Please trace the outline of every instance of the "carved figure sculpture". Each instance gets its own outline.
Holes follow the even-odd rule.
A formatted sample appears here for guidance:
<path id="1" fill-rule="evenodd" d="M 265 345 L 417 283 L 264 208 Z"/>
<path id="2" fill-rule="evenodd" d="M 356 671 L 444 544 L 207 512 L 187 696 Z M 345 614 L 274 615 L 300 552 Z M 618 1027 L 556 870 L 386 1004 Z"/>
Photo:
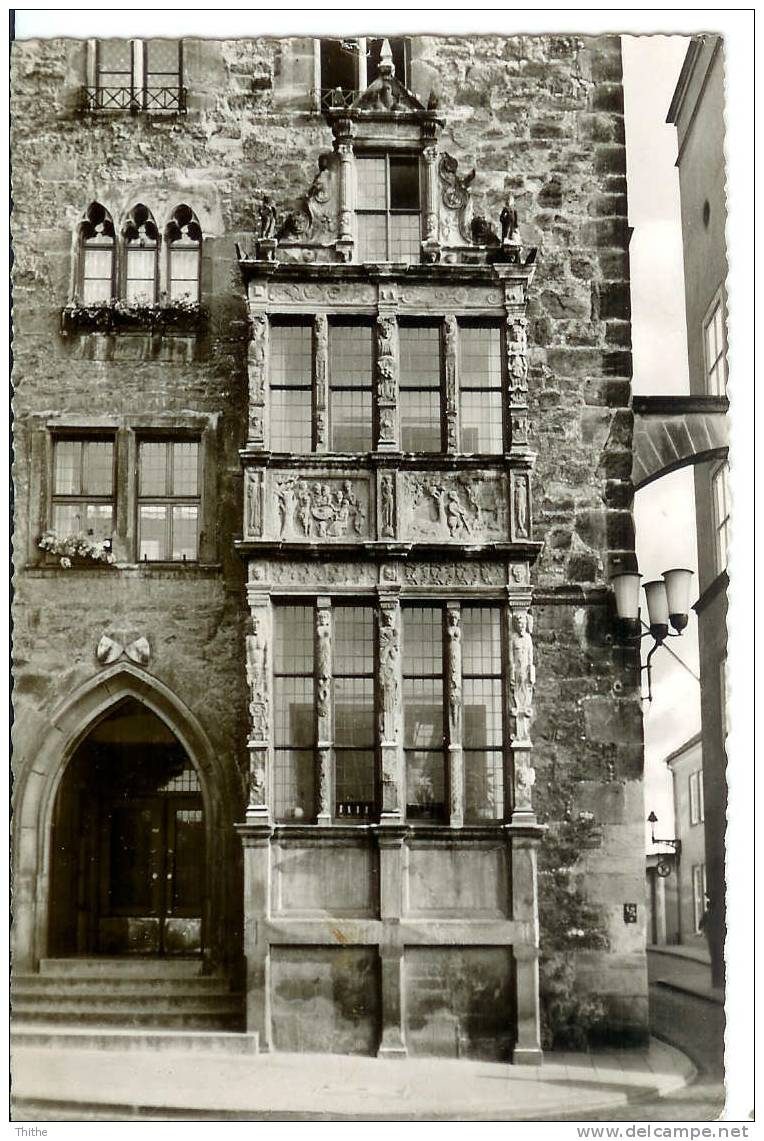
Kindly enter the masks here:
<path id="1" fill-rule="evenodd" d="M 502 244 L 508 242 L 512 241 L 518 229 L 518 214 L 514 204 L 514 199 L 510 197 L 504 205 L 500 214 L 501 236 Z"/>
<path id="2" fill-rule="evenodd" d="M 249 793 L 249 805 L 258 806 L 265 804 L 265 756 L 264 751 L 257 749 L 250 749 Z"/>
<path id="3" fill-rule="evenodd" d="M 268 704 L 266 667 L 267 663 L 267 647 L 261 619 L 255 615 L 252 621 L 253 633 L 246 638 L 247 665 L 247 676 L 250 692 L 250 704 L 249 704 L 253 738 L 257 740 L 265 740 L 268 735 Z"/>
<path id="4" fill-rule="evenodd" d="M 248 469 L 247 474 L 246 509 L 247 531 L 249 535 L 258 536 L 262 534 L 262 487 L 260 473 Z"/>
<path id="5" fill-rule="evenodd" d="M 395 533 L 395 502 L 393 477 L 386 475 L 382 477 L 381 486 L 381 500 L 382 534 L 385 537 L 393 537 Z"/>
<path id="6" fill-rule="evenodd" d="M 514 490 L 515 526 L 516 536 L 523 538 L 527 538 L 529 534 L 528 501 L 528 491 L 525 479 L 521 478 L 516 480 Z"/>
<path id="7" fill-rule="evenodd" d="M 277 225 L 277 218 L 276 209 L 270 196 L 264 195 L 262 199 L 258 210 L 259 236 L 262 239 L 271 239 L 275 237 Z"/>
<path id="8" fill-rule="evenodd" d="M 442 195 L 444 203 L 451 209 L 459 209 L 465 207 L 469 199 L 469 188 L 476 176 L 475 167 L 465 176 L 458 176 L 458 160 L 444 151 L 441 156 L 438 171 L 439 177 L 443 187 Z"/>
<path id="9" fill-rule="evenodd" d="M 317 675 L 318 679 L 316 708 L 318 717 L 322 719 L 329 717 L 330 707 L 329 695 L 330 691 L 330 678 L 331 672 L 330 659 L 331 646 L 330 642 L 331 634 L 331 620 L 329 610 L 319 608 L 317 616 Z"/>
<path id="10" fill-rule="evenodd" d="M 380 735 L 383 740 L 391 741 L 396 739 L 397 732 L 396 713 L 399 702 L 398 673 L 398 663 L 400 651 L 400 641 L 396 623 L 395 610 L 383 608 L 380 614 L 379 646 L 380 676 L 382 695 L 382 705 L 380 719 Z"/>
<path id="11" fill-rule="evenodd" d="M 450 679 L 448 693 L 448 722 L 449 740 L 453 742 L 461 739 L 462 700 L 460 650 L 461 634 L 460 613 L 456 610 L 448 609 L 446 617 L 447 624 L 448 649 L 450 664 Z"/>
<path id="12" fill-rule="evenodd" d="M 522 741 L 528 740 L 532 712 L 535 671 L 533 652 L 533 644 L 529 629 L 528 615 L 522 611 L 513 614 L 509 659 L 509 677 L 512 711 L 515 723 L 515 739 Z"/>

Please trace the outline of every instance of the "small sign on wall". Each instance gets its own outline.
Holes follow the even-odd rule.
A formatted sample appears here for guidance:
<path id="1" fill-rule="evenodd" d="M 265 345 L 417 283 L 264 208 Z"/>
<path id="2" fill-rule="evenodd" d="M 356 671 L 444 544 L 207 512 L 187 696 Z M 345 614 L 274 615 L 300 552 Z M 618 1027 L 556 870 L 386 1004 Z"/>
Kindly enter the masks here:
<path id="1" fill-rule="evenodd" d="M 623 908 L 623 918 L 625 924 L 636 924 L 638 912 L 636 903 L 624 903 Z"/>

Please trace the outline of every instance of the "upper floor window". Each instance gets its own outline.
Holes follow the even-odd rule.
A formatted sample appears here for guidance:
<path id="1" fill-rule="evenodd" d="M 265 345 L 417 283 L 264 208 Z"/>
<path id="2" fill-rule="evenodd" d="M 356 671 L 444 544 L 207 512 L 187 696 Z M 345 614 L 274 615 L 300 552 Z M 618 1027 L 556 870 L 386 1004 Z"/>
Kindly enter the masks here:
<path id="1" fill-rule="evenodd" d="M 503 709 L 501 634 L 500 611 L 497 607 L 463 606 L 461 612 L 462 646 L 462 672 L 465 791 L 465 819 L 470 820 L 502 819 L 504 808 Z"/>
<path id="2" fill-rule="evenodd" d="M 400 376 L 399 408 L 400 414 L 401 447 L 404 451 L 427 452 L 440 452 L 442 447 L 441 396 L 441 342 L 440 329 L 437 324 L 401 324 L 399 330 Z"/>
<path id="3" fill-rule="evenodd" d="M 373 348 L 371 324 L 331 324 L 329 331 L 330 433 L 332 451 L 364 452 L 373 448 L 372 412 Z"/>
<path id="4" fill-rule="evenodd" d="M 724 319 L 724 305 L 723 294 L 720 292 L 715 299 L 704 322 L 703 329 L 705 372 L 706 370 L 706 387 L 709 395 L 725 396 L 726 392 L 727 376 L 726 353 L 726 341 Z"/>
<path id="5" fill-rule="evenodd" d="M 353 39 L 321 39 L 319 48 L 320 92 L 322 106 L 336 106 L 340 100 L 347 105 L 377 77 L 383 41 L 381 37 Z M 410 65 L 408 40 L 400 38 L 388 38 L 392 54 L 396 77 L 408 88 Z"/>
<path id="6" fill-rule="evenodd" d="M 335 760 L 335 814 L 341 818 L 368 818 L 374 814 L 376 801 L 375 780 L 374 655 L 374 609 L 370 606 L 344 605 L 333 608 L 334 752 Z"/>
<path id="7" fill-rule="evenodd" d="M 115 504 L 114 459 L 114 439 L 92 437 L 70 438 L 60 437 L 54 440 L 53 461 L 52 529 L 60 536 L 85 533 L 99 540 L 109 538 L 113 533 Z"/>
<path id="8" fill-rule="evenodd" d="M 357 160 L 357 210 L 358 260 L 362 262 L 386 261 L 411 263 L 419 260 L 421 248 L 419 159 L 412 156 L 383 155 L 379 156 L 360 156 Z"/>
<path id="9" fill-rule="evenodd" d="M 274 607 L 274 655 L 273 676 L 274 698 L 274 815 L 277 820 L 308 821 L 315 818 L 315 776 L 314 753 L 315 731 L 314 672 L 314 607 L 310 605 L 280 605 Z"/>
<path id="10" fill-rule="evenodd" d="M 143 440 L 139 442 L 138 463 L 138 537 L 139 559 L 147 561 L 196 561 L 198 557 L 198 530 L 201 494 L 200 451 L 198 440 Z"/>
<path id="11" fill-rule="evenodd" d="M 183 86 L 182 41 L 177 39 L 123 40 L 95 40 L 89 43 L 89 79 L 84 91 L 84 105 L 87 110 L 185 111 L 185 90 Z"/>
<path id="12" fill-rule="evenodd" d="M 198 302 L 200 298 L 200 280 L 202 232 L 196 215 L 187 205 L 183 204 L 174 209 L 172 216 L 165 229 L 165 239 L 167 246 L 167 293 L 170 301 L 186 300 L 192 302 Z"/>
<path id="13" fill-rule="evenodd" d="M 101 204 L 94 202 L 89 207 L 80 228 L 79 277 L 77 291 L 85 304 L 108 303 L 113 298 L 115 282 L 115 233 L 112 218 Z"/>
<path id="14" fill-rule="evenodd" d="M 133 208 L 122 232 L 125 255 L 124 296 L 127 301 L 154 305 L 157 299 L 158 287 L 158 263 L 159 237 L 157 228 L 151 213 L 145 205 L 139 204 Z"/>
<path id="15" fill-rule="evenodd" d="M 459 337 L 460 352 L 459 373 L 460 400 L 459 404 L 460 446 L 462 452 L 502 453 L 503 448 L 501 336 L 499 326 L 485 324 L 460 326 Z"/>
<path id="16" fill-rule="evenodd" d="M 306 453 L 312 449 L 312 331 L 309 324 L 297 322 L 272 323 L 270 333 L 270 441 L 272 450 Z"/>
<path id="17" fill-rule="evenodd" d="M 706 865 L 704 864 L 693 865 L 692 870 L 693 908 L 694 928 L 696 934 L 701 932 L 701 921 L 706 913 L 707 884 Z"/>
<path id="18" fill-rule="evenodd" d="M 729 464 L 725 460 L 713 473 L 711 478 L 714 525 L 716 570 L 718 574 L 726 569 L 728 560 L 728 546 L 730 519 Z"/>
<path id="19" fill-rule="evenodd" d="M 704 821 L 704 808 L 703 777 L 702 770 L 696 770 L 689 774 L 689 802 L 690 824 L 695 825 Z"/>

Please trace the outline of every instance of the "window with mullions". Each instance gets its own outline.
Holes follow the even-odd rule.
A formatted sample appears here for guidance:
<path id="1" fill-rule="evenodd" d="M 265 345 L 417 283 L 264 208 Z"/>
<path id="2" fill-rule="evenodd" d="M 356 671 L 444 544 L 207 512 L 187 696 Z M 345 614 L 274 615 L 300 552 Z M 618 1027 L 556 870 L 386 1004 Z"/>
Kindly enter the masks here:
<path id="1" fill-rule="evenodd" d="M 436 325 L 411 325 L 401 324 L 399 330 L 400 370 L 400 385 L 399 400 L 402 450 L 406 451 L 425 452 L 440 452 L 442 447 L 441 404 L 441 351 L 440 328 Z"/>
<path id="2" fill-rule="evenodd" d="M 370 606 L 341 606 L 333 609 L 334 637 L 333 652 L 334 704 L 335 816 L 344 819 L 370 818 L 376 813 L 375 783 L 374 652 L 374 609 Z"/>
<path id="3" fill-rule="evenodd" d="M 110 439 L 59 439 L 54 440 L 54 459 L 51 525 L 58 536 L 65 536 L 82 532 L 101 540 L 111 537 L 114 526 L 114 441 Z"/>
<path id="4" fill-rule="evenodd" d="M 185 111 L 185 93 L 182 83 L 182 41 L 175 39 L 136 40 L 100 40 L 95 43 L 94 88 L 85 88 L 86 108 L 90 110 Z"/>
<path id="5" fill-rule="evenodd" d="M 502 453 L 503 446 L 501 334 L 498 326 L 486 324 L 475 325 L 469 324 L 460 326 L 459 337 L 460 358 L 459 367 L 460 409 L 460 451 L 470 453 Z"/>
<path id="6" fill-rule="evenodd" d="M 711 480 L 712 490 L 715 540 L 715 555 L 716 571 L 719 575 L 727 568 L 730 519 L 729 465 L 726 461 L 713 472 Z"/>
<path id="7" fill-rule="evenodd" d="M 688 785 L 689 783 L 689 803 L 690 825 L 696 825 L 704 821 L 703 775 L 701 770 L 697 770 L 689 774 Z"/>
<path id="8" fill-rule="evenodd" d="M 357 452 L 370 451 L 373 445 L 372 421 L 373 342 L 371 324 L 332 324 L 329 329 L 330 419 L 331 447 L 333 451 Z"/>
<path id="9" fill-rule="evenodd" d="M 146 110 L 173 110 L 178 109 L 180 90 L 182 86 L 182 41 L 171 39 L 150 39 L 143 42 L 144 54 L 144 72 L 145 82 L 143 94 L 143 105 Z"/>
<path id="10" fill-rule="evenodd" d="M 441 608 L 407 607 L 403 611 L 403 654 L 404 748 L 406 776 L 406 812 L 408 820 L 443 821 L 446 813 L 446 767 L 444 741 L 443 672 L 443 616 Z"/>
<path id="11" fill-rule="evenodd" d="M 100 108 L 125 109 L 131 107 L 133 101 L 134 81 L 133 44 L 126 40 L 99 40 L 96 45 L 96 106 Z"/>
<path id="12" fill-rule="evenodd" d="M 314 607 L 310 605 L 276 605 L 273 610 L 274 626 L 274 814 L 277 821 L 309 822 L 315 819 L 315 778 Z"/>
<path id="13" fill-rule="evenodd" d="M 198 441 L 181 440 L 165 441 L 140 441 L 138 459 L 139 470 L 138 491 L 138 536 L 139 558 L 143 561 L 196 561 L 198 557 L 198 527 L 200 504 L 200 455 Z"/>
<path id="14" fill-rule="evenodd" d="M 270 446 L 273 451 L 310 452 L 312 447 L 312 332 L 310 324 L 295 322 L 273 323 L 270 330 Z"/>
<path id="15" fill-rule="evenodd" d="M 504 814 L 503 708 L 501 633 L 501 613 L 498 607 L 463 606 L 461 612 L 462 649 L 463 737 L 465 781 L 465 820 L 472 822 L 502 819 Z"/>
<path id="16" fill-rule="evenodd" d="M 419 160 L 415 157 L 385 155 L 381 156 L 361 156 L 356 159 L 357 177 L 357 204 L 358 262 L 388 261 L 410 263 L 419 261 L 421 251 Z"/>

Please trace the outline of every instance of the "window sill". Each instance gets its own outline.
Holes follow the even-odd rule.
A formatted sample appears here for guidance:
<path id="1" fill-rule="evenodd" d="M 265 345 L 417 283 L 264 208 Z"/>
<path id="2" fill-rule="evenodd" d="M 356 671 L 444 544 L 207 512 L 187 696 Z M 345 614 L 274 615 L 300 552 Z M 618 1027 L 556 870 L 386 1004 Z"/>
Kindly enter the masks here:
<path id="1" fill-rule="evenodd" d="M 76 333 L 99 333 L 103 334 L 132 333 L 151 335 L 167 335 L 194 336 L 204 334 L 209 314 L 202 305 L 156 305 L 141 307 L 127 307 L 122 303 L 112 303 L 86 305 L 73 303 L 63 308 L 61 315 L 61 335 L 66 336 Z"/>
<path id="2" fill-rule="evenodd" d="M 65 569 L 56 562 L 29 565 L 24 568 L 24 573 L 32 577 L 44 578 L 65 575 L 79 575 L 89 572 L 101 574 L 108 572 L 119 572 L 131 577 L 175 577 L 210 578 L 219 576 L 222 572 L 222 564 L 214 563 L 144 562 L 129 563 L 117 562 L 110 564 L 82 560 Z"/>

